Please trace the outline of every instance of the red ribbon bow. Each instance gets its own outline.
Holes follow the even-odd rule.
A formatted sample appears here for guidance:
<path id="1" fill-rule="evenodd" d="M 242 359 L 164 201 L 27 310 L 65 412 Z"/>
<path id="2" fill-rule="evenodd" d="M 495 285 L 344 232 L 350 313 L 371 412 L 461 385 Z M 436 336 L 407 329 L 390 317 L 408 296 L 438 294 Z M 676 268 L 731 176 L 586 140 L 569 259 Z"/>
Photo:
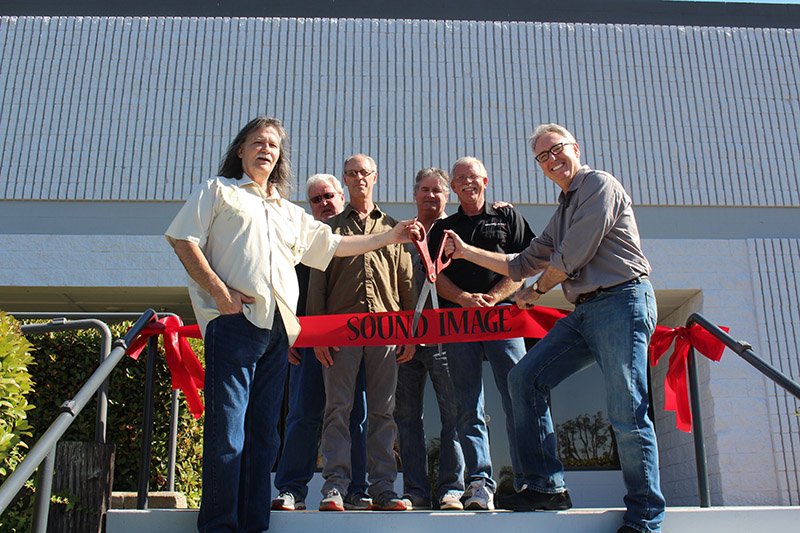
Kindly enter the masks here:
<path id="1" fill-rule="evenodd" d="M 692 419 L 687 381 L 687 367 L 689 348 L 693 347 L 699 352 L 712 361 L 720 361 L 725 345 L 704 329 L 695 324 L 688 328 L 684 327 L 672 328 L 657 328 L 651 339 L 649 350 L 650 362 L 651 366 L 655 366 L 661 357 L 675 340 L 675 348 L 669 360 L 669 366 L 665 381 L 665 410 L 676 412 L 676 427 L 685 432 L 691 432 L 691 425 Z M 724 331 L 728 332 L 730 328 L 722 327 Z"/>
<path id="2" fill-rule="evenodd" d="M 167 364 L 171 374 L 172 390 L 183 390 L 190 411 L 196 420 L 203 414 L 204 406 L 199 394 L 199 389 L 203 389 L 204 377 L 205 373 L 203 367 L 186 339 L 187 337 L 196 338 L 201 338 L 199 329 L 196 325 L 190 326 L 184 326 L 180 318 L 176 316 L 167 316 L 147 325 L 140 334 L 131 344 L 126 352 L 132 358 L 137 359 L 150 336 L 162 334 Z"/>

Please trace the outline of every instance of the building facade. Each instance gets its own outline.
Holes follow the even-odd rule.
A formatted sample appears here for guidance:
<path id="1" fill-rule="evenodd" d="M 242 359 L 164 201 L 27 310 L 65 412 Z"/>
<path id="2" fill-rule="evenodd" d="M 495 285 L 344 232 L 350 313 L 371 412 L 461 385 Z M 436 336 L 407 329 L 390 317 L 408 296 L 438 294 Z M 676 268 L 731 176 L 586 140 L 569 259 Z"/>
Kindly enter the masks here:
<path id="1" fill-rule="evenodd" d="M 574 131 L 585 163 L 617 175 L 634 201 L 645 251 L 653 264 L 661 325 L 678 326 L 695 310 L 721 325 L 794 380 L 800 380 L 800 304 L 797 297 L 800 266 L 800 34 L 796 10 L 784 6 L 759 26 L 733 25 L 657 23 L 658 13 L 640 14 L 640 22 L 612 23 L 584 13 L 571 22 L 464 20 L 455 11 L 452 18 L 358 17 L 185 17 L 48 15 L 0 16 L 0 308 L 11 311 L 141 311 L 150 307 L 190 317 L 184 270 L 161 234 L 194 185 L 214 174 L 227 143 L 247 120 L 261 113 L 280 117 L 289 131 L 298 182 L 317 172 L 340 174 L 343 157 L 358 151 L 374 156 L 379 170 L 378 204 L 397 217 L 413 217 L 412 182 L 417 169 L 428 166 L 447 168 L 459 157 L 472 154 L 485 162 L 490 178 L 488 199 L 512 201 L 537 232 L 546 224 L 559 192 L 540 172 L 525 143 L 536 123 L 555 121 Z M 800 504 L 800 419 L 797 402 L 727 350 L 720 363 L 699 359 L 713 505 Z M 673 414 L 662 411 L 666 358 L 652 370 L 654 408 L 662 461 L 663 488 L 670 505 L 695 505 L 697 493 L 691 437 L 675 429 Z M 498 404 L 493 436 L 504 433 Z M 549 295 L 545 305 L 568 306 L 558 295 Z"/>

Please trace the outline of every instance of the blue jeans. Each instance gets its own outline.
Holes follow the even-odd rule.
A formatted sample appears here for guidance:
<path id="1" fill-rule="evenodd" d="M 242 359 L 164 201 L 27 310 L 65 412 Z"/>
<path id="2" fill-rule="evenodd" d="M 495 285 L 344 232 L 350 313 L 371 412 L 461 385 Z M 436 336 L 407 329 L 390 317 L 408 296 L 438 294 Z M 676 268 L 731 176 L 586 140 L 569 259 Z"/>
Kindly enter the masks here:
<path id="1" fill-rule="evenodd" d="M 423 423 L 423 405 L 426 377 L 429 373 L 435 391 L 440 413 L 441 424 L 438 484 L 435 494 L 437 500 L 450 490 L 464 490 L 463 472 L 464 460 L 456 432 L 457 412 L 455 397 L 446 354 L 439 354 L 436 346 L 418 346 L 413 359 L 399 366 L 394 416 L 399 435 L 399 451 L 403 466 L 404 493 L 419 499 L 430 500 L 432 493 L 427 466 L 426 440 Z"/>
<path id="2" fill-rule="evenodd" d="M 507 383 L 508 373 L 525 354 L 525 347 L 523 338 L 500 340 L 446 344 L 444 348 L 447 354 L 456 397 L 458 412 L 457 428 L 465 461 L 465 484 L 482 480 L 491 491 L 496 491 L 496 484 L 492 477 L 492 466 L 489 445 L 489 437 L 485 419 L 482 367 L 484 356 L 490 362 L 496 385 L 501 396 L 505 418 L 513 470 L 515 477 L 515 487 L 520 487 L 521 471 L 513 422 L 514 418 L 512 404 Z"/>
<path id="3" fill-rule="evenodd" d="M 318 453 L 320 429 L 322 425 L 326 399 L 322 373 L 322 367 L 311 348 L 300 348 L 301 361 L 298 366 L 291 365 L 289 372 L 289 407 L 283 451 L 275 476 L 275 487 L 279 492 L 290 491 L 299 499 L 305 500 L 308 492 L 308 483 L 315 472 Z M 355 397 L 350 417 L 352 479 L 347 493 L 362 493 L 367 491 L 366 470 L 366 401 L 364 367 L 363 363 L 356 379 Z"/>
<path id="4" fill-rule="evenodd" d="M 274 463 L 280 442 L 277 428 L 281 405 L 288 358 L 288 339 L 281 319 L 277 312 L 271 330 L 260 329 L 248 321 L 243 314 L 218 316 L 208 324 L 205 336 L 205 411 L 203 457 L 203 488 L 201 506 L 198 518 L 198 529 L 202 532 L 260 532 L 268 530 L 270 501 L 270 470 Z"/>
<path id="5" fill-rule="evenodd" d="M 647 347 L 657 320 L 656 300 L 650 282 L 645 279 L 631 281 L 602 292 L 587 302 L 577 305 L 575 311 L 558 321 L 543 339 L 537 343 L 509 375 L 509 386 L 514 405 L 515 422 L 524 482 L 532 489 L 547 493 L 564 491 L 563 466 L 557 455 L 557 436 L 554 431 L 548 403 L 550 390 L 571 375 L 595 362 L 599 365 L 605 380 L 607 409 L 616 439 L 621 467 L 626 488 L 624 523 L 642 531 L 659 531 L 664 514 L 665 501 L 660 490 L 657 444 L 653 425 L 648 416 Z"/>

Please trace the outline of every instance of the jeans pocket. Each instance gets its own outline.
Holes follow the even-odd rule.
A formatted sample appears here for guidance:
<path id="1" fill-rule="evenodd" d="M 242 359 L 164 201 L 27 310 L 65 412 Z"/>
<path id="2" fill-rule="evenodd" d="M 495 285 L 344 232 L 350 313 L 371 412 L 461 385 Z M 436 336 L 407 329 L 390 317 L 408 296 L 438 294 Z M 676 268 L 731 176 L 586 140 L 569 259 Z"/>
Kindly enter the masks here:
<path id="1" fill-rule="evenodd" d="M 650 290 L 645 293 L 645 298 L 647 313 L 647 319 L 648 327 L 650 331 L 651 335 L 655 330 L 657 322 L 657 305 L 654 294 Z"/>

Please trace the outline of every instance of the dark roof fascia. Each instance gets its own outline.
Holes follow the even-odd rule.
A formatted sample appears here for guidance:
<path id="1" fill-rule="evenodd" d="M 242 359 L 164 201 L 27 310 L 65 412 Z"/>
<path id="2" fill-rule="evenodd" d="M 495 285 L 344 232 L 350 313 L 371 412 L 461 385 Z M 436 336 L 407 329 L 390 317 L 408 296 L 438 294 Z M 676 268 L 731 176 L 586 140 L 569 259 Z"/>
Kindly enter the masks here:
<path id="1" fill-rule="evenodd" d="M 250 0 L 197 0 L 165 2 L 161 0 L 83 0 L 75 1 L 53 0 L 0 0 L 0 14 L 18 16 L 164 16 L 350 18 L 510 21 L 637 24 L 666 25 L 780 28 L 800 28 L 800 5 L 674 1 L 660 0 L 527 0 L 493 0 L 412 0 L 394 1 L 356 0 L 294 0 L 290 2 L 254 2 Z"/>

